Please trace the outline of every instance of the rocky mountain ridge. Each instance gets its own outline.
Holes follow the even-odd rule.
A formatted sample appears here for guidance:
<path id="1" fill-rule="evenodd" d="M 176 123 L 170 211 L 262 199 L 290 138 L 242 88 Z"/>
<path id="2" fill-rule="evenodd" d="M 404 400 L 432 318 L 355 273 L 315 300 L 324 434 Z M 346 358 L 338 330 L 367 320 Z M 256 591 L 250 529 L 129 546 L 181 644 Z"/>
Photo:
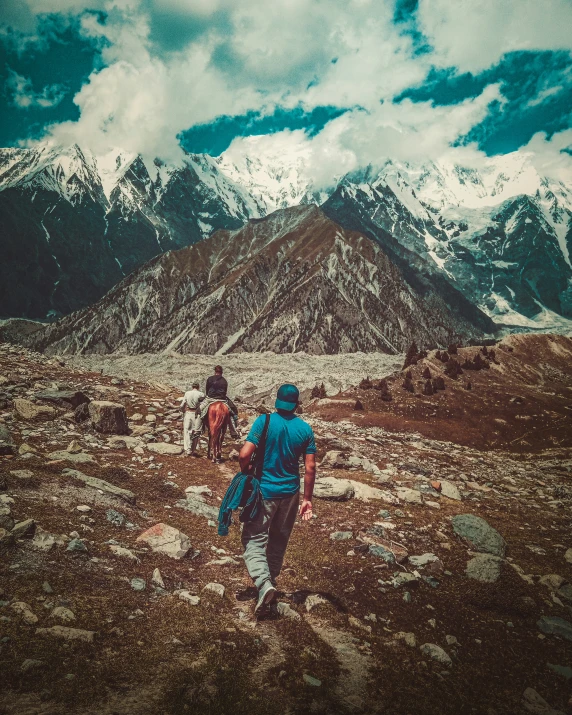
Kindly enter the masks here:
<path id="1" fill-rule="evenodd" d="M 418 256 L 405 273 L 388 256 L 382 245 L 358 232 L 343 229 L 313 204 L 280 210 L 263 219 L 254 220 L 235 232 L 220 231 L 196 245 L 159 256 L 126 278 L 95 305 L 71 315 L 29 336 L 28 343 L 53 354 L 170 352 L 217 354 L 271 350 L 277 353 L 302 351 L 317 354 L 379 351 L 392 354 L 403 352 L 413 339 L 423 345 L 440 345 L 493 331 L 494 324 L 451 286 L 432 280 L 431 266 Z"/>
<path id="2" fill-rule="evenodd" d="M 216 159 L 205 155 L 186 155 L 178 167 L 156 160 L 151 164 L 136 156 L 128 156 L 119 151 L 100 158 L 77 146 L 64 149 L 42 145 L 32 149 L 0 150 L 0 223 L 5 260 L 0 277 L 0 315 L 39 318 L 58 316 L 92 304 L 129 273 L 158 254 L 195 243 L 219 229 L 235 230 L 252 218 L 260 218 L 278 209 L 312 203 L 324 205 L 326 212 L 334 209 L 337 223 L 362 232 L 391 235 L 401 246 L 431 262 L 441 277 L 497 322 L 520 329 L 569 330 L 572 325 L 572 185 L 542 177 L 524 152 L 492 158 L 479 170 L 436 161 L 419 167 L 393 160 L 378 168 L 370 167 L 337 178 L 327 190 L 317 190 L 308 172 L 306 158 L 298 152 L 278 156 L 258 149 L 257 138 L 250 138 L 251 156 L 240 156 L 231 150 Z"/>

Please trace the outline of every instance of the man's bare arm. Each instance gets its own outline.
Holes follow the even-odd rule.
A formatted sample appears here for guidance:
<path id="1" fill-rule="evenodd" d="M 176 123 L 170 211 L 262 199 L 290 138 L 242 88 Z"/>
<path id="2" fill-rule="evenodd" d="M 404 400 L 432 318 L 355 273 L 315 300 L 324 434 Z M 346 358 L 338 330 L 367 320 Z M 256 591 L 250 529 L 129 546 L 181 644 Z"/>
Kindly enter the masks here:
<path id="1" fill-rule="evenodd" d="M 307 454 L 305 457 L 304 495 L 299 512 L 302 520 L 308 521 L 312 516 L 312 501 L 316 472 L 316 461 L 315 454 Z"/>
<path id="2" fill-rule="evenodd" d="M 252 456 L 257 446 L 246 440 L 240 451 L 239 456 L 239 462 L 240 468 L 243 473 L 246 473 Z"/>

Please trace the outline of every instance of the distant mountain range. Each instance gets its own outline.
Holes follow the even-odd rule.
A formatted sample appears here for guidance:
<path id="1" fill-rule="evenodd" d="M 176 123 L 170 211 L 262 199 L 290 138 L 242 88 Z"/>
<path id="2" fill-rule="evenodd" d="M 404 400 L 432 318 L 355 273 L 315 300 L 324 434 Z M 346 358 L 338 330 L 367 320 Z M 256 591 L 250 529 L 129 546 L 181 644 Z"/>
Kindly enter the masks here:
<path id="1" fill-rule="evenodd" d="M 148 167 L 141 157 L 120 153 L 98 158 L 77 146 L 62 149 L 43 145 L 33 149 L 0 149 L 0 243 L 4 260 L 0 264 L 0 317 L 54 318 L 93 305 L 111 289 L 140 284 L 142 274 L 183 260 L 187 273 L 208 247 L 220 253 L 223 242 L 228 242 L 227 268 L 241 255 L 243 275 L 251 275 L 244 265 L 245 248 L 242 244 L 254 229 L 250 219 L 260 220 L 279 209 L 321 204 L 320 220 L 334 222 L 355 262 L 360 249 L 377 251 L 400 275 L 392 281 L 404 281 L 417 302 L 412 319 L 420 322 L 388 333 L 389 293 L 384 315 L 348 339 L 348 349 L 380 349 L 384 339 L 395 349 L 416 332 L 437 343 L 444 335 L 491 332 L 495 323 L 527 329 L 570 329 L 572 325 L 572 186 L 539 176 L 528 155 L 520 152 L 490 159 L 481 171 L 440 163 L 415 166 L 389 161 L 381 168 L 370 167 L 341 177 L 326 191 L 317 192 L 307 177 L 303 157 L 258 153 L 253 137 L 251 157 L 187 155 L 181 166 L 169 166 L 158 160 Z M 223 329 L 224 341 L 213 337 L 197 348 L 196 337 L 205 330 L 197 323 L 193 349 L 220 350 L 237 330 L 244 330 L 227 349 L 282 349 L 269 326 L 265 343 L 255 348 L 246 319 Z M 344 345 L 314 326 L 315 338 L 304 335 L 309 323 L 304 317 L 299 338 L 287 337 L 288 349 L 345 350 Z M 443 301 L 434 314 L 433 328 L 424 332 L 424 295 Z M 168 255 L 164 264 L 157 256 L 198 243 L 223 228 L 198 251 L 184 251 L 185 260 Z M 279 240 L 267 234 L 271 227 L 306 214 L 304 209 L 268 219 L 265 241 Z M 324 265 L 326 247 L 336 257 L 340 242 L 326 240 L 315 265 Z M 346 268 L 356 287 L 372 281 L 368 274 Z M 298 238 L 292 238 L 301 261 L 306 254 Z M 170 305 L 188 305 L 188 293 Z M 382 333 L 375 339 L 370 335 L 372 324 Z M 441 319 L 447 324 L 441 333 L 434 328 Z M 277 305 L 268 305 L 268 314 L 277 315 Z M 126 345 L 136 340 L 131 329 Z M 444 319 L 446 310 L 453 310 L 453 317 Z M 327 294 L 322 285 L 318 302 Z"/>

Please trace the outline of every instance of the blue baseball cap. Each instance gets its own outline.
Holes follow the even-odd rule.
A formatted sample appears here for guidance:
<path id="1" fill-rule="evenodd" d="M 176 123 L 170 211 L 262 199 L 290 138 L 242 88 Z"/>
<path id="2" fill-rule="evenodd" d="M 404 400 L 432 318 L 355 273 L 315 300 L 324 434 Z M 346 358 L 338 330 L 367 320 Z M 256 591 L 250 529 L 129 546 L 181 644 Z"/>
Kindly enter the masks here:
<path id="1" fill-rule="evenodd" d="M 278 390 L 275 405 L 276 409 L 288 411 L 294 411 L 297 406 L 299 398 L 299 390 L 295 385 L 286 383 L 281 386 Z"/>

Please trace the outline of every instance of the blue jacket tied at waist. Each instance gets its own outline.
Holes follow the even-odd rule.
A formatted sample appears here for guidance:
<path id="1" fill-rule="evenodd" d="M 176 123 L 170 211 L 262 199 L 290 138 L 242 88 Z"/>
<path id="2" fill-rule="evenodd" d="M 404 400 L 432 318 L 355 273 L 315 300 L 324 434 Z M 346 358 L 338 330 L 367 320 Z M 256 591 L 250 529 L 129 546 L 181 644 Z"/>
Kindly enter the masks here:
<path id="1" fill-rule="evenodd" d="M 239 518 L 240 522 L 250 521 L 256 518 L 262 505 L 262 496 L 258 479 L 246 474 L 239 472 L 234 477 L 226 492 L 220 507 L 218 519 L 218 536 L 224 536 L 228 535 L 229 528 L 232 522 L 232 511 L 240 508 L 241 512 Z"/>

